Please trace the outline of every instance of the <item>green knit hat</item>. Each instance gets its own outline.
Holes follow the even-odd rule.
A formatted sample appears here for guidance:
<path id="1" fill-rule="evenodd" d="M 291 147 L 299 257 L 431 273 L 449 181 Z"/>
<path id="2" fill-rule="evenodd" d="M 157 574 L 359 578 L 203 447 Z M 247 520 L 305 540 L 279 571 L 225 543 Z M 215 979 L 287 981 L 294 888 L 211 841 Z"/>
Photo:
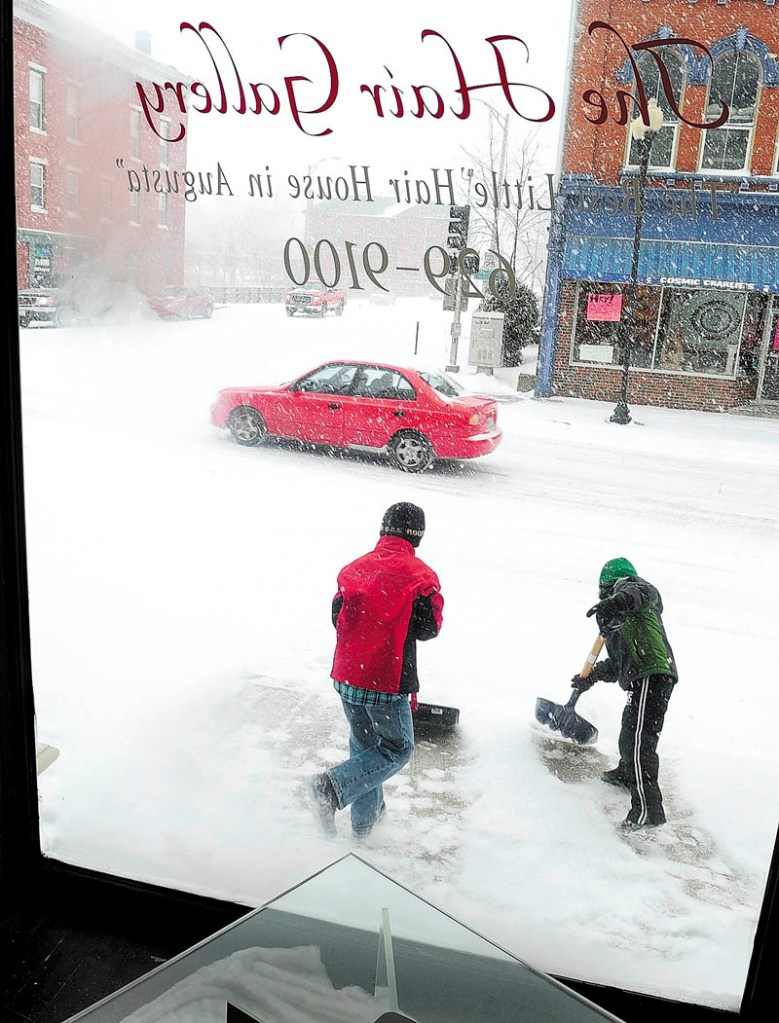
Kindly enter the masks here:
<path id="1" fill-rule="evenodd" d="M 602 568 L 599 579 L 599 587 L 602 591 L 610 588 L 618 579 L 637 575 L 636 569 L 628 559 L 624 558 L 615 558 L 607 562 Z"/>

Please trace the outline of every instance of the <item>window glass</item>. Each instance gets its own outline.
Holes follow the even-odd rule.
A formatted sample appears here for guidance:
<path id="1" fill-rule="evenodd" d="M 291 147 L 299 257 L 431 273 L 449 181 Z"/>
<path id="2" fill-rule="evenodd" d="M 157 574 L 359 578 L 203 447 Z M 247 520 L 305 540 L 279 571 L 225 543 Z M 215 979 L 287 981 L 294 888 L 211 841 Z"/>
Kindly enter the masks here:
<path id="1" fill-rule="evenodd" d="M 733 376 L 737 368 L 738 355 L 746 305 L 746 295 L 690 289 L 669 289 L 665 292 L 661 321 L 662 351 L 660 360 L 663 365 L 686 372 Z"/>
<path id="2" fill-rule="evenodd" d="M 372 398 L 398 400 L 412 400 L 417 396 L 411 383 L 402 374 L 397 371 L 381 367 L 373 367 L 367 366 L 361 368 L 355 391 L 355 395 Z"/>
<path id="3" fill-rule="evenodd" d="M 67 171 L 66 176 L 66 194 L 67 212 L 72 215 L 77 215 L 79 211 L 79 174 L 75 171 Z"/>
<path id="4" fill-rule="evenodd" d="M 748 351 L 754 353 L 764 300 L 761 296 L 712 290 L 639 286 L 636 290 L 635 307 L 630 331 L 631 349 L 630 365 L 639 368 L 685 373 L 732 377 L 746 366 Z M 623 343 L 625 335 L 620 329 L 620 321 L 624 322 L 625 289 L 619 285 L 581 285 L 578 297 L 573 361 L 622 366 L 624 360 Z M 619 315 L 619 319 L 603 319 L 608 304 L 597 298 L 602 295 L 615 296 L 619 306 L 613 305 L 609 316 Z M 746 353 L 739 355 L 742 335 Z"/>
<path id="5" fill-rule="evenodd" d="M 66 86 L 66 136 L 69 141 L 77 141 L 79 137 L 78 131 L 79 123 L 80 93 L 79 87 L 71 83 Z"/>
<path id="6" fill-rule="evenodd" d="M 748 169 L 749 156 L 757 106 L 759 82 L 759 68 L 753 57 L 746 52 L 730 52 L 716 58 L 709 91 L 706 115 L 714 118 L 721 113 L 723 100 L 729 105 L 730 116 L 726 127 L 705 131 L 701 167 L 707 170 L 740 171 Z"/>
<path id="7" fill-rule="evenodd" d="M 624 359 L 622 348 L 624 338 L 619 323 L 624 322 L 627 312 L 625 308 L 626 290 L 620 285 L 594 284 L 580 286 L 577 301 L 574 343 L 574 361 L 621 365 Z M 652 367 L 659 302 L 660 289 L 638 286 L 636 290 L 631 332 L 632 346 L 631 365 Z"/>
<path id="8" fill-rule="evenodd" d="M 656 99 L 663 113 L 663 123 L 652 142 L 650 153 L 650 166 L 657 168 L 672 168 L 675 164 L 675 153 L 679 122 L 679 118 L 673 107 L 681 110 L 684 79 L 684 65 L 682 59 L 669 48 L 664 48 L 663 57 L 675 105 L 670 103 L 657 63 L 648 53 L 638 54 L 637 61 L 646 92 L 647 99 Z M 638 166 L 637 142 L 628 134 L 629 147 L 628 166 Z"/>
<path id="9" fill-rule="evenodd" d="M 45 126 L 44 117 L 44 71 L 37 69 L 31 68 L 29 74 L 29 121 L 30 127 L 43 132 Z"/>
<path id="10" fill-rule="evenodd" d="M 31 161 L 30 166 L 30 204 L 33 209 L 40 211 L 46 211 L 46 166 L 41 162 L 35 161 Z"/>
<path id="11" fill-rule="evenodd" d="M 299 380 L 294 386 L 295 390 L 318 393 L 340 393 L 344 394 L 350 391 L 351 385 L 355 375 L 357 367 L 350 365 L 341 365 L 337 364 L 323 367 Z"/>
<path id="12" fill-rule="evenodd" d="M 464 392 L 464 388 L 451 377 L 426 371 L 420 371 L 419 374 L 431 387 L 445 397 L 452 398 L 459 396 Z"/>
<path id="13" fill-rule="evenodd" d="M 609 20 L 631 46 L 667 25 L 709 47 L 733 34 L 736 4 L 625 4 L 547 0 L 517 29 L 517 5 L 425 7 L 401 0 L 368 31 L 364 2 L 255 6 L 243 0 L 202 0 L 197 11 L 149 0 L 15 0 L 13 34 L 19 336 L 33 685 L 39 740 L 61 751 L 39 779 L 41 844 L 52 860 L 257 906 L 352 849 L 545 971 L 720 1008 L 739 1007 L 779 809 L 779 754 L 772 731 L 754 729 L 754 708 L 776 720 L 774 578 L 764 570 L 779 503 L 769 481 L 777 447 L 773 420 L 720 413 L 777 394 L 779 342 L 771 315 L 777 196 L 721 187 L 718 216 L 695 161 L 705 148 L 707 168 L 742 166 L 776 131 L 774 97 L 756 104 L 760 65 L 750 51 L 720 58 L 709 90 L 686 48 L 665 53 L 673 99 L 693 121 L 725 96 L 735 112 L 724 130 L 703 134 L 674 115 L 652 59 L 639 58 L 646 89 L 665 113 L 651 161 L 683 176 L 644 206 L 639 282 L 630 304 L 625 286 L 638 210 L 619 96 L 623 47 L 606 29 L 588 33 L 582 12 Z M 335 842 L 321 834 L 311 803 L 311 780 L 349 757 L 359 716 L 336 687 L 333 603 L 342 570 L 375 549 L 388 508 L 412 503 L 425 513 L 395 512 L 444 598 L 439 636 L 433 599 L 352 618 L 368 629 L 351 669 L 382 653 L 381 681 L 419 681 L 412 757 L 384 781 L 372 818 L 337 809 Z M 637 836 L 622 828 L 634 794 L 600 780 L 618 765 L 626 690 L 601 678 L 575 708 L 600 734 L 593 744 L 568 743 L 537 718 L 539 699 L 563 708 L 600 626 L 592 615 L 602 565 L 623 555 L 662 593 L 663 619 L 680 668 L 658 749 L 668 825 Z M 459 207 L 469 209 L 467 241 L 480 267 L 453 289 L 457 252 L 447 246 Z M 622 379 L 628 340 L 633 426 L 608 422 Z M 754 39 L 777 7 L 753 2 L 738 15 Z M 603 125 L 582 95 L 589 86 L 609 108 Z M 365 706 L 383 706 L 370 677 Z"/>

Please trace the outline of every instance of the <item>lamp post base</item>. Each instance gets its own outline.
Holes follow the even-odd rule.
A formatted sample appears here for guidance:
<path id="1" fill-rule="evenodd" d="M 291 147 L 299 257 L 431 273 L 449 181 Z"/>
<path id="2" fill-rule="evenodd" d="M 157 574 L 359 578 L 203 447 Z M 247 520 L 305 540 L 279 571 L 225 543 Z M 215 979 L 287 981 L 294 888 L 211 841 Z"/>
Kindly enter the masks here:
<path id="1" fill-rule="evenodd" d="M 625 425 L 631 422 L 631 418 L 627 403 L 621 398 L 617 403 L 609 421 L 618 424 Z"/>

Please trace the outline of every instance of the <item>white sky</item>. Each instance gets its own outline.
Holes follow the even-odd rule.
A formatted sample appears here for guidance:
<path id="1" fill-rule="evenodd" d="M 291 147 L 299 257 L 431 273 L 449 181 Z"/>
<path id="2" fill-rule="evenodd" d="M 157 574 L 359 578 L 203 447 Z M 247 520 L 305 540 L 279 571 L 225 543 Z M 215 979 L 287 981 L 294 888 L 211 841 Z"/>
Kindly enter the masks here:
<path id="1" fill-rule="evenodd" d="M 508 44 L 505 53 L 510 77 L 541 88 L 552 95 L 558 109 L 553 119 L 539 128 L 539 139 L 547 150 L 545 171 L 554 171 L 558 132 L 561 122 L 571 0 L 548 0 L 542 5 L 529 2 L 491 4 L 477 13 L 467 5 L 441 7 L 403 0 L 393 5 L 392 13 L 371 14 L 364 4 L 353 2 L 325 5 L 305 0 L 294 5 L 253 5 L 240 0 L 222 0 L 218 3 L 174 3 L 139 0 L 131 5 L 105 4 L 103 0 L 57 0 L 56 6 L 133 46 L 137 29 L 152 33 L 152 56 L 210 84 L 216 82 L 208 52 L 192 32 L 179 32 L 179 23 L 210 21 L 224 38 L 245 82 L 266 82 L 282 93 L 283 109 L 277 116 L 198 114 L 190 116 L 190 158 L 250 159 L 258 168 L 269 164 L 272 170 L 290 170 L 295 163 L 303 174 L 309 164 L 328 156 L 347 164 L 386 165 L 393 174 L 415 173 L 431 166 L 460 166 L 464 161 L 460 147 L 487 136 L 489 113 L 480 101 L 469 120 L 459 120 L 448 112 L 443 119 L 376 117 L 370 96 L 360 93 L 360 85 L 391 84 L 387 68 L 409 103 L 412 84 L 435 86 L 448 104 L 459 108 L 454 67 L 442 39 L 420 40 L 423 29 L 441 31 L 460 58 L 469 85 L 497 81 L 497 67 L 487 36 L 506 34 L 522 37 L 530 50 L 527 64 L 518 44 Z M 339 95 L 331 110 L 307 121 L 316 130 L 332 126 L 333 134 L 320 138 L 307 137 L 296 127 L 288 111 L 283 80 L 285 75 L 309 75 L 318 91 L 316 104 L 300 94 L 300 107 L 319 105 L 326 92 L 325 64 L 309 40 L 292 38 L 281 50 L 277 37 L 296 32 L 316 36 L 331 49 L 340 77 Z M 472 98 L 490 102 L 501 116 L 510 112 L 499 88 L 472 93 Z M 511 136 L 533 127 L 511 113 Z M 227 82 L 229 63 L 225 53 L 219 65 Z"/>

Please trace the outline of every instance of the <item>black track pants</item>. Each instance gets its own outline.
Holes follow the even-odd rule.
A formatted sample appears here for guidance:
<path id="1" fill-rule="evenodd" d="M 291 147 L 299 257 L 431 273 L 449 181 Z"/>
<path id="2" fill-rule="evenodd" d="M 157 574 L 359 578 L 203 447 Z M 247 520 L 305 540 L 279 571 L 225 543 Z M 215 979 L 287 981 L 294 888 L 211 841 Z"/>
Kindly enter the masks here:
<path id="1" fill-rule="evenodd" d="M 627 819 L 638 824 L 660 824 L 665 822 L 662 794 L 658 784 L 659 759 L 656 750 L 666 711 L 675 681 L 664 675 L 655 675 L 638 680 L 629 694 L 623 714 L 619 739 L 620 767 L 624 772 L 630 787 L 632 803 Z"/>

